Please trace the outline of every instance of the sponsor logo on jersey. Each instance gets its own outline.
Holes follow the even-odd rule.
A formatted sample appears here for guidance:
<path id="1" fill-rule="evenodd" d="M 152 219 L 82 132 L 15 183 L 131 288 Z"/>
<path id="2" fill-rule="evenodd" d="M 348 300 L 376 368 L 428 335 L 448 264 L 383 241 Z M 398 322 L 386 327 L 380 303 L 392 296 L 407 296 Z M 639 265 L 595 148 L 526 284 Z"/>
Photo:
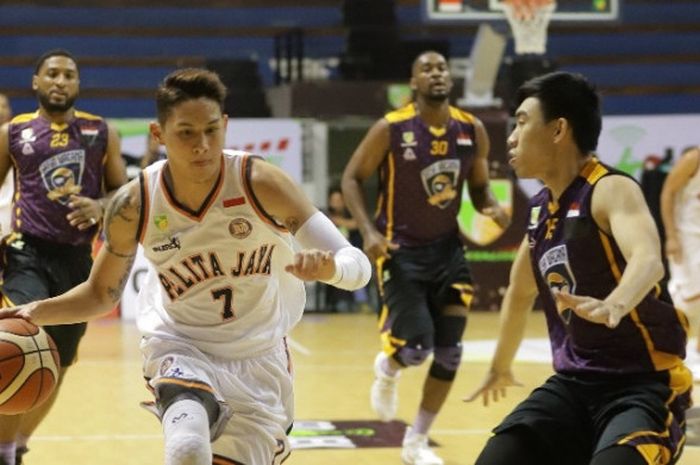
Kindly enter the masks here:
<path id="1" fill-rule="evenodd" d="M 166 357 L 161 363 L 159 370 L 160 375 L 163 376 L 167 373 L 168 369 L 170 368 L 174 361 L 174 357 Z"/>
<path id="2" fill-rule="evenodd" d="M 39 169 L 49 199 L 65 205 L 69 203 L 71 195 L 76 195 L 80 193 L 82 189 L 82 177 L 85 167 L 85 150 L 79 149 L 60 153 L 53 156 L 40 164 Z"/>
<path id="3" fill-rule="evenodd" d="M 236 218 L 231 221 L 228 226 L 229 232 L 234 238 L 239 239 L 243 239 L 249 236 L 252 231 L 252 226 L 250 222 L 244 218 Z"/>
<path id="4" fill-rule="evenodd" d="M 168 218 L 166 214 L 160 214 L 154 216 L 154 223 L 157 228 L 161 231 L 167 230 L 168 226 Z"/>
<path id="5" fill-rule="evenodd" d="M 174 249 L 181 250 L 181 244 L 179 238 L 173 236 L 168 242 L 151 247 L 154 252 L 162 252 L 170 250 L 176 250 Z"/>
<path id="6" fill-rule="evenodd" d="M 565 245 L 558 245 L 546 251 L 538 261 L 538 266 L 541 273 L 550 289 L 575 293 L 576 287 L 576 282 L 568 258 L 568 251 Z M 570 324 L 573 314 L 572 309 L 559 304 L 559 302 L 555 299 L 557 310 L 564 323 Z"/>
<path id="7" fill-rule="evenodd" d="M 530 211 L 530 217 L 529 222 L 528 229 L 534 229 L 537 225 L 539 218 L 541 210 L 541 206 L 534 206 Z"/>
<path id="8" fill-rule="evenodd" d="M 410 147 L 406 147 L 403 153 L 403 157 L 405 161 L 411 161 L 416 160 L 416 156 L 414 151 Z"/>
<path id="9" fill-rule="evenodd" d="M 433 163 L 421 171 L 421 177 L 425 190 L 428 195 L 428 204 L 444 209 L 450 205 L 454 199 L 458 197 L 457 186 L 460 170 L 460 160 L 450 159 Z"/>
<path id="10" fill-rule="evenodd" d="M 27 143 L 34 142 L 36 141 L 36 137 L 34 133 L 33 128 L 29 127 L 22 129 L 20 133 L 20 143 Z"/>
<path id="11" fill-rule="evenodd" d="M 402 138 L 401 147 L 413 147 L 417 145 L 417 141 L 415 139 L 415 135 L 413 131 L 406 131 L 402 133 Z"/>

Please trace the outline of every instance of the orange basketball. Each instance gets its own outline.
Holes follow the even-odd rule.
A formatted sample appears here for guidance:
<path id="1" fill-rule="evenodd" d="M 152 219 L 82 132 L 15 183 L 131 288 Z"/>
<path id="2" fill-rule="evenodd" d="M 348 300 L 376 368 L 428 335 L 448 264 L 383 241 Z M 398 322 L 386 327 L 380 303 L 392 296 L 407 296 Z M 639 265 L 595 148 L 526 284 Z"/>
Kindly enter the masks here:
<path id="1" fill-rule="evenodd" d="M 36 407 L 45 401 L 53 391 L 57 383 L 60 365 L 58 352 L 54 342 L 48 334 L 42 329 L 25 320 L 18 318 L 0 319 L 0 414 L 9 415 L 23 413 Z"/>

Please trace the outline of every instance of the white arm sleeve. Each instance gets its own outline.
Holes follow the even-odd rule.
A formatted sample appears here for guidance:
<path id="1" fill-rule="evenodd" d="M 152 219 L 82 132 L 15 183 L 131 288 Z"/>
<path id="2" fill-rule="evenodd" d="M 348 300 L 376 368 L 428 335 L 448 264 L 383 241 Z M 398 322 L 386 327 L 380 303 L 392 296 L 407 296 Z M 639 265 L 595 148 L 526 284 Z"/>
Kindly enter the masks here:
<path id="1" fill-rule="evenodd" d="M 336 271 L 334 276 L 326 283 L 345 290 L 354 290 L 366 286 L 371 276 L 371 266 L 368 258 L 363 252 L 350 244 L 328 217 L 321 212 L 317 212 L 303 223 L 295 235 L 296 241 L 305 249 L 331 250 L 334 254 Z"/>

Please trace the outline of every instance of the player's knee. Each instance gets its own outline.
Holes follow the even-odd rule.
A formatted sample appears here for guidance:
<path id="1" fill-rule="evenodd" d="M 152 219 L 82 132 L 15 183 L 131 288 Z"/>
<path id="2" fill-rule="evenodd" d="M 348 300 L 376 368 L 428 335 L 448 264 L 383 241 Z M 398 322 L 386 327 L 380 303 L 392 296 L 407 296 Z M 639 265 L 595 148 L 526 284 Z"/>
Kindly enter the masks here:
<path id="1" fill-rule="evenodd" d="M 165 439 L 165 465 L 209 465 L 211 461 L 210 428 L 206 410 L 200 401 L 182 396 L 170 404 L 163 414 L 162 420 Z"/>
<path id="2" fill-rule="evenodd" d="M 401 364 L 405 366 L 417 366 L 422 364 L 430 355 L 433 351 L 433 346 L 431 342 L 424 340 L 424 338 L 417 338 L 410 340 L 402 347 L 398 350 L 395 356 L 396 360 Z"/>
<path id="3" fill-rule="evenodd" d="M 156 391 L 157 397 L 157 404 L 162 417 L 164 413 L 170 406 L 176 402 L 184 400 L 192 400 L 201 404 L 207 414 L 209 426 L 213 425 L 219 415 L 219 406 L 218 402 L 213 394 L 207 391 L 190 389 L 179 385 L 165 383 L 158 386 Z"/>
<path id="4" fill-rule="evenodd" d="M 436 347 L 434 350 L 434 358 L 430 370 L 430 376 L 445 381 L 453 381 L 456 375 L 456 373 L 461 363 L 462 355 L 462 343 L 457 343 L 459 344 L 449 347 Z"/>
<path id="5" fill-rule="evenodd" d="M 166 454 L 166 465 L 209 465 L 211 462 L 211 448 L 208 442 L 208 437 L 204 440 L 200 435 L 193 433 L 187 433 L 172 437 L 165 442 Z"/>

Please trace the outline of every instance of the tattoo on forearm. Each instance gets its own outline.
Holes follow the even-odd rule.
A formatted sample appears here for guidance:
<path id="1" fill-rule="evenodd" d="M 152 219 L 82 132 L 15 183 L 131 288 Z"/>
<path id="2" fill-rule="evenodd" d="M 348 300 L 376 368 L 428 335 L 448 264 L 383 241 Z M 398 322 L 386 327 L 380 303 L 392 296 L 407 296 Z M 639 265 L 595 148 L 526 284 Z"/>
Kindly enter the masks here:
<path id="1" fill-rule="evenodd" d="M 125 272 L 120 279 L 117 288 L 109 286 L 107 289 L 107 291 L 113 303 L 117 303 L 120 299 L 129 277 L 131 269 L 135 260 L 135 255 L 132 255 L 128 261 L 127 267 Z"/>
<path id="2" fill-rule="evenodd" d="M 105 246 L 108 251 L 112 254 L 120 258 L 131 258 L 135 257 L 136 254 L 122 254 L 118 252 L 117 252 L 110 247 L 109 243 L 105 242 L 104 246 Z M 133 263 L 133 259 L 132 262 L 130 263 Z"/>
<path id="3" fill-rule="evenodd" d="M 139 217 L 140 198 L 131 194 L 130 189 L 126 188 L 122 188 L 115 194 L 109 203 L 105 215 L 105 220 L 104 229 L 107 243 L 110 242 L 112 234 L 112 227 L 115 223 L 120 221 L 128 223 L 137 222 Z"/>
<path id="4" fill-rule="evenodd" d="M 131 196 L 129 190 L 119 190 L 114 196 L 108 205 L 107 214 L 108 220 L 112 220 L 116 216 L 120 217 L 123 221 L 130 222 L 135 220 L 133 213 L 133 207 L 131 200 Z"/>
<path id="5" fill-rule="evenodd" d="M 297 217 L 290 217 L 286 219 L 284 223 L 286 228 L 293 234 L 295 234 L 299 228 L 300 227 L 300 223 Z"/>

